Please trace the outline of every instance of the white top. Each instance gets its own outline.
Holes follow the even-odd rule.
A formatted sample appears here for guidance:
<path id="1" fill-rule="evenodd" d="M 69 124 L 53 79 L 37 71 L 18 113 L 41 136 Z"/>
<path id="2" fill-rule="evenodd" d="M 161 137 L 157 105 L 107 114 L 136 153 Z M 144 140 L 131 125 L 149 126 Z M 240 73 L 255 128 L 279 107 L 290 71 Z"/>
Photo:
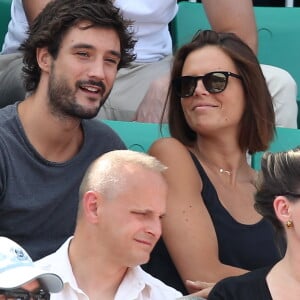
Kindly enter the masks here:
<path id="1" fill-rule="evenodd" d="M 22 0 L 12 0 L 11 9 L 11 19 L 8 26 L 8 31 L 5 37 L 4 43 L 2 49 L 2 54 L 14 53 L 18 52 L 18 49 L 20 45 L 25 39 L 27 35 L 26 33 L 28 29 L 28 24 L 23 7 Z"/>
<path id="2" fill-rule="evenodd" d="M 137 55 L 136 62 L 150 62 L 159 60 L 172 53 L 172 42 L 168 26 L 169 22 L 175 17 L 178 9 L 176 0 L 115 0 L 114 4 L 121 9 L 125 18 L 135 21 L 134 26 L 135 37 L 137 38 L 137 43 L 135 47 L 135 51 Z"/>
<path id="3" fill-rule="evenodd" d="M 183 295 L 180 292 L 164 284 L 164 283 L 148 274 L 138 266 L 139 267 L 129 268 L 125 276 L 118 289 L 114 299 L 117 300 L 174 300 Z M 54 253 L 43 258 L 35 263 L 36 264 L 46 270 L 54 273 L 58 275 L 63 279 L 64 286 L 63 290 L 59 293 L 55 293 L 51 294 L 51 300 L 89 300 L 88 296 L 78 287 L 75 277 L 74 277 L 68 255 L 68 248 L 72 237 L 71 237 Z"/>
<path id="4" fill-rule="evenodd" d="M 114 2 L 115 6 L 120 8 L 125 18 L 135 21 L 133 28 L 137 42 L 135 48 L 135 52 L 137 56 L 136 62 L 152 62 L 160 60 L 168 55 L 172 54 L 172 42 L 170 33 L 168 29 L 168 24 L 176 15 L 178 8 L 176 0 L 115 0 Z M 12 0 L 11 14 L 12 18 L 10 22 L 3 47 L 2 53 L 12 53 L 17 52 L 19 46 L 27 36 L 26 32 L 28 28 L 27 20 L 23 9 L 22 0 Z"/>

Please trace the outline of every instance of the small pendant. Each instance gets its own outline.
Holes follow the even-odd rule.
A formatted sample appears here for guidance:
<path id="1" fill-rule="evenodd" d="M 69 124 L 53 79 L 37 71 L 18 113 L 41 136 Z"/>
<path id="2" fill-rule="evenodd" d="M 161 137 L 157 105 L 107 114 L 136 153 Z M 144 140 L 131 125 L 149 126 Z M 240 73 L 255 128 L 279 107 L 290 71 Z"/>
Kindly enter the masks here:
<path id="1" fill-rule="evenodd" d="M 224 173 L 228 175 L 229 176 L 231 176 L 231 172 L 227 170 L 225 170 L 222 168 L 220 168 L 219 171 L 220 173 Z"/>

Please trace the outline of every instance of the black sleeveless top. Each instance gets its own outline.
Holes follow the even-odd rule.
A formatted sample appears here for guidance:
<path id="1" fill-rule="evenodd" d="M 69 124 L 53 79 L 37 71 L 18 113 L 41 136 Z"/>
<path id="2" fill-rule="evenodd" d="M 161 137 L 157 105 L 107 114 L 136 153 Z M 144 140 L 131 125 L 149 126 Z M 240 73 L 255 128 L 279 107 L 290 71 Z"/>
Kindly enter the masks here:
<path id="1" fill-rule="evenodd" d="M 214 187 L 197 158 L 191 153 L 192 158 L 198 171 L 203 183 L 203 188 L 201 193 L 203 200 L 212 220 L 218 241 L 219 255 L 220 261 L 225 264 L 249 270 L 253 270 L 265 266 L 271 265 L 278 261 L 281 257 L 279 253 L 278 246 L 275 241 L 275 233 L 272 226 L 267 220 L 263 219 L 257 223 L 252 225 L 247 225 L 237 222 L 220 203 L 217 193 Z M 188 293 L 170 257 L 162 239 L 160 239 L 153 251 L 149 262 L 142 266 L 147 272 L 163 281 L 167 284 L 182 292 L 184 294 Z"/>

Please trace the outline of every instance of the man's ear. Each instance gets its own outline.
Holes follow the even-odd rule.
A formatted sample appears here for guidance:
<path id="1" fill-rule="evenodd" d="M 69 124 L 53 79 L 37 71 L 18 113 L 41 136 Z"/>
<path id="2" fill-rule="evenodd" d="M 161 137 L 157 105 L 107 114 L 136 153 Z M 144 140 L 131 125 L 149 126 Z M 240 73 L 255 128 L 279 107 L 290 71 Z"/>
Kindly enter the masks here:
<path id="1" fill-rule="evenodd" d="M 283 196 L 277 196 L 274 200 L 273 205 L 275 213 L 277 217 L 281 222 L 285 224 L 289 221 L 291 221 L 291 213 L 292 209 L 291 204 L 287 197 Z"/>
<path id="2" fill-rule="evenodd" d="M 84 195 L 82 201 L 84 202 L 82 203 L 85 216 L 90 223 L 94 224 L 98 223 L 99 209 L 100 209 L 101 199 L 100 195 L 97 192 L 93 191 L 87 191 Z"/>
<path id="3" fill-rule="evenodd" d="M 37 62 L 40 68 L 45 72 L 49 73 L 52 63 L 52 57 L 48 51 L 49 50 L 45 47 L 43 48 L 37 48 L 36 53 L 37 58 Z"/>

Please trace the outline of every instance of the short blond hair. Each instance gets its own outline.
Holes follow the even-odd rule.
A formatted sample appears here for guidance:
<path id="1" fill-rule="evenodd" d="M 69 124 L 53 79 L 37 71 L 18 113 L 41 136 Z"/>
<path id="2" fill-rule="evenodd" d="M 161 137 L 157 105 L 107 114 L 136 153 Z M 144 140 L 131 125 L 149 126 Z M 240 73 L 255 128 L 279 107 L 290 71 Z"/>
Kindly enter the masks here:
<path id="1" fill-rule="evenodd" d="M 113 190 L 115 195 L 117 193 L 123 189 L 126 182 L 129 173 L 132 166 L 139 167 L 153 172 L 162 173 L 168 168 L 157 159 L 145 153 L 128 150 L 115 150 L 106 153 L 95 160 L 88 168 L 83 178 L 79 191 L 79 198 L 81 199 L 86 192 L 90 190 L 96 191 L 104 195 L 109 198 L 111 198 Z"/>

